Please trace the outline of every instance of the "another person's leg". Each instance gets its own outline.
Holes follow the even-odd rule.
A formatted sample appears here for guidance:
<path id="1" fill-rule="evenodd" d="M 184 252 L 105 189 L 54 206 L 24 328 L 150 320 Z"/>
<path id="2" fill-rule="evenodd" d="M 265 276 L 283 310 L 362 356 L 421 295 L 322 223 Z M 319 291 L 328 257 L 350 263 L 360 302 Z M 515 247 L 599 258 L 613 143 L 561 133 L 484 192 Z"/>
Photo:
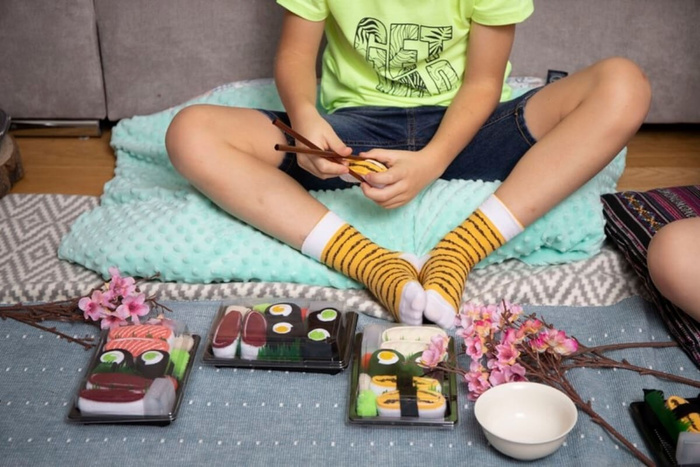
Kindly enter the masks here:
<path id="1" fill-rule="evenodd" d="M 460 304 L 467 276 L 473 266 L 578 189 L 606 166 L 627 143 L 641 125 L 648 111 L 651 94 L 649 84 L 642 71 L 633 63 L 625 59 L 614 58 L 600 62 L 545 87 L 530 98 L 525 107 L 524 118 L 529 132 L 536 142 L 519 161 L 488 202 L 474 213 L 436 245 L 422 269 L 420 279 L 427 293 L 426 318 L 444 325 L 452 320 Z"/>
<path id="2" fill-rule="evenodd" d="M 650 275 L 655 285 L 661 294 L 696 320 L 700 322 L 700 218 L 696 217 L 674 221 L 661 228 L 652 238 L 648 248 L 647 261 Z"/>
<path id="3" fill-rule="evenodd" d="M 167 132 L 166 145 L 173 166 L 199 190 L 231 215 L 364 284 L 394 316 L 397 320 L 413 324 L 421 324 L 425 303 L 425 294 L 417 278 L 417 269 L 404 255 L 381 248 L 332 213 L 312 196 L 296 181 L 279 168 L 285 154 L 274 150 L 275 144 L 287 144 L 284 135 L 273 125 L 267 116 L 257 110 L 204 105 L 186 107 L 176 115 Z"/>

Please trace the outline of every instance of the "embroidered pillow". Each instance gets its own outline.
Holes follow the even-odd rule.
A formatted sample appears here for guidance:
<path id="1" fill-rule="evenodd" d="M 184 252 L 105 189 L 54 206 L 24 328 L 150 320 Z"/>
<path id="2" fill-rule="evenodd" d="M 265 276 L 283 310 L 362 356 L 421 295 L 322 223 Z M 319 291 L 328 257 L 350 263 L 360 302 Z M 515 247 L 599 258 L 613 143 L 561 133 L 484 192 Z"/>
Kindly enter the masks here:
<path id="1" fill-rule="evenodd" d="M 606 221 L 605 233 L 623 253 L 633 268 L 642 279 L 646 289 L 656 305 L 662 318 L 672 335 L 699 367 L 700 365 L 700 324 L 660 294 L 652 282 L 647 266 L 647 248 L 652 237 L 664 226 L 674 220 L 700 216 L 700 185 L 649 190 L 645 192 L 626 191 L 602 195 L 603 213 Z"/>

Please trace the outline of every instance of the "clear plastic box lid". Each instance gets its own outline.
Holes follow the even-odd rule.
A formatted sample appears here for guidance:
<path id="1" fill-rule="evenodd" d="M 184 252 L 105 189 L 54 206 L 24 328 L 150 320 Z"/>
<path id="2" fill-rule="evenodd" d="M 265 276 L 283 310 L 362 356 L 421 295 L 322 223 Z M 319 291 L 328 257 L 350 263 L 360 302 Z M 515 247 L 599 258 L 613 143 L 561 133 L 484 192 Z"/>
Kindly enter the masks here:
<path id="1" fill-rule="evenodd" d="M 103 331 L 95 352 L 88 366 L 85 378 L 81 381 L 67 418 L 69 422 L 88 424 L 93 423 L 140 423 L 166 425 L 175 420 L 200 340 L 199 336 L 190 333 L 183 322 L 164 318 L 137 324 L 131 324 Z"/>
<path id="2" fill-rule="evenodd" d="M 457 383 L 455 374 L 441 370 L 431 370 L 420 365 L 419 361 L 424 350 L 428 348 L 432 337 L 439 334 L 448 339 L 448 358 L 455 358 L 454 340 L 437 326 L 410 326 L 398 324 L 372 324 L 364 327 L 356 336 L 348 402 L 347 422 L 351 424 L 372 426 L 377 425 L 429 427 L 451 429 L 458 421 Z"/>
<path id="3" fill-rule="evenodd" d="M 240 367 L 330 373 L 338 373 L 349 366 L 354 335 L 358 317 L 356 312 L 347 310 L 343 302 L 274 298 L 261 299 L 229 300 L 223 302 L 212 323 L 202 359 L 203 363 L 224 367 Z"/>

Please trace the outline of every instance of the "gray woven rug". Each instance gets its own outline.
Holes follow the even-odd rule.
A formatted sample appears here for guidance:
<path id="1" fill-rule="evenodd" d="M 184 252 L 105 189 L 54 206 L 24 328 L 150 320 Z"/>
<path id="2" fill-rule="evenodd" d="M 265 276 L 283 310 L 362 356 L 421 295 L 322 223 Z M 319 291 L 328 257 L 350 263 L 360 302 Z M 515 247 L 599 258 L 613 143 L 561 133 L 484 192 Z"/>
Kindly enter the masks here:
<path id="1" fill-rule="evenodd" d="M 60 300 L 84 295 L 103 281 L 97 273 L 83 267 L 58 259 L 56 253 L 61 240 L 77 217 L 97 206 L 100 200 L 96 197 L 69 195 L 13 194 L 0 199 L 0 303 L 37 302 Z M 465 289 L 465 299 L 481 303 L 495 303 L 504 298 L 514 303 L 549 306 L 602 306 L 611 305 L 629 297 L 643 294 L 640 283 L 621 255 L 609 245 L 605 245 L 599 254 L 587 260 L 560 265 L 533 267 L 516 261 L 512 261 L 476 270 L 471 274 Z M 142 289 L 150 294 L 157 294 L 160 299 L 180 301 L 218 300 L 234 297 L 264 297 L 271 296 L 320 300 L 346 301 L 350 308 L 375 317 L 389 319 L 388 313 L 364 290 L 347 290 L 299 284 L 260 282 L 201 284 L 167 283 L 152 281 L 143 285 Z"/>

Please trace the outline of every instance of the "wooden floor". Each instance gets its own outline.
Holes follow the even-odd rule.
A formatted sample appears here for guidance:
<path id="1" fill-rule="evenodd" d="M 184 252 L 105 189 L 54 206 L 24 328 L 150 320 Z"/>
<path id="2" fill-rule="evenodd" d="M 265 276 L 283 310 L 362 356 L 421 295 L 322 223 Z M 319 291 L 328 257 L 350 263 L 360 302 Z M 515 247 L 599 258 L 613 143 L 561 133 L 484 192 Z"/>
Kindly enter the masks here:
<path id="1" fill-rule="evenodd" d="M 115 157 L 109 144 L 111 133 L 107 130 L 100 138 L 17 137 L 26 176 L 12 188 L 12 193 L 40 193 L 98 195 L 102 193 L 104 184 L 113 177 Z M 618 191 L 641 190 L 670 186 L 700 184 L 700 125 L 645 125 L 629 143 L 627 165 L 618 185 Z"/>

